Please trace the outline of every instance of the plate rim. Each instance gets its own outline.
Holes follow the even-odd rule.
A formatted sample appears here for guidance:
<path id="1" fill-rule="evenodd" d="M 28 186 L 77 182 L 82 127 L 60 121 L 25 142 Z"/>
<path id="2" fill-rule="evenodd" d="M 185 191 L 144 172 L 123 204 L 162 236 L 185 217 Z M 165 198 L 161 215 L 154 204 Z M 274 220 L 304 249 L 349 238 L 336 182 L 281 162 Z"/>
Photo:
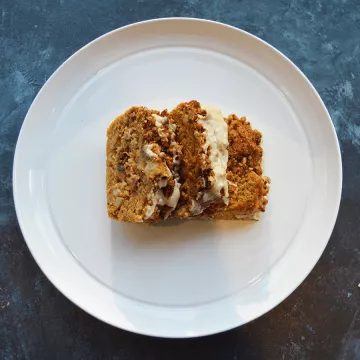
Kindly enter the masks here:
<path id="1" fill-rule="evenodd" d="M 56 288 L 59 291 L 67 298 L 81 309 L 96 318 L 108 324 L 121 329 L 140 334 L 158 337 L 177 338 L 183 338 L 200 337 L 222 332 L 234 328 L 233 323 L 226 326 L 222 326 L 219 330 L 213 329 L 197 334 L 165 334 L 160 331 L 156 332 L 144 331 L 138 328 L 132 329 L 123 324 L 120 325 L 102 317 L 86 309 L 86 306 L 73 299 L 72 295 L 65 291 L 57 280 L 47 274 L 44 270 L 34 250 L 30 245 L 27 238 L 29 238 L 20 213 L 19 206 L 20 200 L 17 194 L 19 183 L 18 185 L 17 171 L 19 160 L 18 144 L 23 136 L 24 126 L 28 120 L 30 111 L 43 92 L 46 90 L 46 86 L 59 71 L 69 62 L 94 43 L 99 41 L 117 32 L 125 30 L 132 27 L 138 27 L 148 23 L 152 23 L 168 21 L 188 21 L 202 23 L 208 23 L 237 31 L 245 35 L 258 41 L 269 48 L 283 58 L 303 79 L 312 90 L 329 123 L 335 145 L 333 150 L 337 154 L 336 164 L 338 179 L 338 185 L 334 205 L 333 217 L 332 221 L 328 223 L 328 230 L 327 239 L 321 251 L 318 255 L 316 261 L 311 267 L 309 271 L 304 273 L 300 282 L 295 284 L 289 291 L 286 291 L 287 295 L 282 298 L 277 299 L 276 304 L 265 311 L 242 323 L 239 321 L 235 327 L 243 325 L 260 317 L 276 307 L 295 291 L 295 289 L 299 287 L 312 271 L 322 255 L 329 241 L 336 223 L 340 206 L 343 180 L 342 162 L 340 146 L 336 131 L 330 115 L 323 101 L 314 86 L 301 70 L 285 55 L 270 44 L 255 35 L 234 26 L 216 21 L 198 18 L 184 17 L 170 17 L 166 18 L 155 18 L 126 25 L 108 32 L 94 39 L 76 51 L 59 66 L 51 75 L 44 84 L 33 100 L 22 123 L 18 137 L 14 154 L 13 169 L 13 189 L 14 205 L 20 229 L 27 245 L 31 253 L 37 264 L 44 274 Z"/>

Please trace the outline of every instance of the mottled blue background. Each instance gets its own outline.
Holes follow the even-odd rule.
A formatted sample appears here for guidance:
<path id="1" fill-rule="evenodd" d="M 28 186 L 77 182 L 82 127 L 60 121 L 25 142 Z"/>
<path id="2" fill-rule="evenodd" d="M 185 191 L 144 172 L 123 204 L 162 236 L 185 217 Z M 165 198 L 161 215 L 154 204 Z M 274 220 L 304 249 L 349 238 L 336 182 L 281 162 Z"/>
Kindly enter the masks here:
<path id="1" fill-rule="evenodd" d="M 360 279 L 360 89 L 360 0 L 271 1 L 199 0 L 126 0 L 122 1 L 108 0 L 0 0 L 0 286 L 0 359 L 86 359 L 219 359 L 223 360 L 250 359 L 334 359 L 351 360 L 360 359 L 360 290 L 358 286 Z M 45 277 L 31 257 L 18 226 L 13 204 L 11 176 L 14 150 L 20 127 L 27 111 L 37 92 L 56 68 L 75 51 L 91 40 L 115 28 L 134 22 L 152 18 L 170 16 L 199 17 L 221 21 L 246 30 L 262 38 L 279 49 L 297 64 L 313 83 L 328 107 L 340 138 L 344 172 L 344 187 L 339 217 L 329 244 L 323 256 L 305 282 L 284 302 L 265 316 L 243 327 L 221 334 L 200 339 L 178 340 L 155 339 L 125 332 L 106 325 L 80 310 L 57 291 Z"/>

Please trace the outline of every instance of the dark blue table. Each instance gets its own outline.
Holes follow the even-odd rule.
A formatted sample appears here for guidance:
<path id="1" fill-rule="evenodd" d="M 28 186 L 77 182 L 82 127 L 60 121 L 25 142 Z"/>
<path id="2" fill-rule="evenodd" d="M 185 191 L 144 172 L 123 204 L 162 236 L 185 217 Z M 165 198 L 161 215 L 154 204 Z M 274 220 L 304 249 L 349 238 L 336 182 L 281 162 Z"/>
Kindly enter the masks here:
<path id="1" fill-rule="evenodd" d="M 116 1 L 112 0 L 0 0 L 0 303 L 0 359 L 65 359 L 130 359 L 219 359 L 223 360 L 252 359 L 280 360 L 327 359 L 356 360 L 360 357 L 360 228 L 360 1 L 356 0 L 275 0 L 247 1 L 225 0 L 133 0 Z M 74 52 L 91 40 L 111 30 L 130 23 L 153 18 L 171 16 L 199 17 L 221 21 L 249 31 L 272 44 L 296 63 L 313 83 L 328 107 L 340 139 L 343 159 L 344 177 L 343 195 L 338 221 L 325 253 L 305 282 L 285 301 L 275 309 L 261 318 L 243 327 L 217 335 L 198 339 L 172 340 L 151 338 L 122 331 L 100 322 L 76 307 L 60 294 L 45 277 L 32 258 L 20 232 L 15 213 L 12 194 L 12 168 L 14 148 L 23 119 L 34 97 L 46 80 L 59 65 Z"/>

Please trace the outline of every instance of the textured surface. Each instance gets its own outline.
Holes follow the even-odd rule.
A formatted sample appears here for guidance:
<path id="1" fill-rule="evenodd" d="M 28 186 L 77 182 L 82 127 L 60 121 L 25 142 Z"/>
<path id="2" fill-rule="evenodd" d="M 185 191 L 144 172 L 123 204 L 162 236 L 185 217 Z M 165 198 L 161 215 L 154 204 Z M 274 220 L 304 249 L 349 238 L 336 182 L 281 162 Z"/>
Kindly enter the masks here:
<path id="1" fill-rule="evenodd" d="M 360 170 L 360 43 L 360 2 L 356 0 L 299 1 L 291 0 L 255 1 L 215 0 L 136 0 L 113 1 L 41 0 L 36 1 L 0 0 L 0 266 L 0 359 L 132 359 L 277 359 L 360 359 L 360 266 Z M 168 16 L 183 16 L 200 17 L 222 21 L 249 31 L 267 41 L 283 52 L 299 66 L 314 84 L 328 107 L 340 138 L 344 172 L 344 188 L 339 216 L 334 232 L 322 258 L 304 283 L 285 301 L 275 309 L 261 318 L 243 327 L 221 334 L 200 339 L 182 340 L 154 339 L 125 332 L 103 324 L 82 311 L 62 296 L 47 280 L 30 255 L 17 224 L 12 198 L 11 175 L 14 148 L 21 124 L 33 98 L 49 76 L 72 53 L 99 35 L 126 24 L 151 18 Z"/>

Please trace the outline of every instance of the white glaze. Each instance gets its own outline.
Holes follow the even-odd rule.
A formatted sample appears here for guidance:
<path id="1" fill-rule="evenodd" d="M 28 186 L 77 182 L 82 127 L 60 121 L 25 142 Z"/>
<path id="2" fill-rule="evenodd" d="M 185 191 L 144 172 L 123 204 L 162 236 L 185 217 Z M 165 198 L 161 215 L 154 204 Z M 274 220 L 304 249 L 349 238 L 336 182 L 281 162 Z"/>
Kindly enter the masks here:
<path id="1" fill-rule="evenodd" d="M 166 117 L 162 117 L 156 114 L 152 114 L 152 115 L 155 119 L 155 125 L 158 127 L 160 127 L 165 124 L 168 120 L 168 118 Z"/>
<path id="2" fill-rule="evenodd" d="M 153 214 L 157 205 L 162 206 L 166 205 L 171 208 L 167 215 L 168 216 L 176 207 L 180 197 L 180 184 L 175 179 L 175 184 L 172 195 L 168 198 L 165 197 L 163 192 L 162 189 L 163 187 L 167 186 L 167 180 L 163 179 L 162 178 L 159 182 L 159 188 L 153 196 L 151 200 L 152 200 L 152 205 L 148 205 L 146 209 L 145 215 L 145 219 L 146 219 L 150 218 Z M 166 185 L 164 186 L 160 186 L 160 182 L 162 182 L 161 185 Z"/>
<path id="3" fill-rule="evenodd" d="M 201 214 L 210 204 L 210 203 L 219 198 L 222 198 L 224 203 L 227 205 L 229 204 L 228 181 L 226 177 L 226 173 L 228 158 L 228 126 L 224 119 L 220 110 L 210 105 L 202 105 L 202 109 L 206 110 L 207 114 L 205 117 L 200 115 L 199 114 L 200 122 L 205 129 L 206 141 L 203 147 L 206 154 L 210 145 L 210 152 L 209 157 L 214 175 L 214 180 L 211 188 L 205 191 L 201 199 L 192 202 L 192 206 L 190 210 L 193 215 Z M 220 190 L 224 189 L 225 194 L 223 197 Z"/>
<path id="4" fill-rule="evenodd" d="M 207 153 L 209 145 L 211 148 L 209 158 L 211 162 L 213 171 L 214 172 L 215 182 L 211 188 L 204 193 L 203 200 L 204 202 L 208 202 L 215 198 L 221 197 L 221 190 L 224 189 L 225 193 L 223 200 L 227 206 L 229 202 L 228 185 L 228 181 L 226 177 L 226 173 L 228 158 L 228 126 L 224 119 L 220 110 L 210 105 L 202 105 L 202 109 L 206 110 L 207 114 L 206 118 L 200 121 L 203 126 L 206 130 L 206 142 L 204 146 L 205 153 Z"/>
<path id="5" fill-rule="evenodd" d="M 159 156 L 152 151 L 153 145 L 154 144 L 145 144 L 142 149 L 143 149 L 143 151 L 147 157 L 152 158 L 156 158 Z"/>

